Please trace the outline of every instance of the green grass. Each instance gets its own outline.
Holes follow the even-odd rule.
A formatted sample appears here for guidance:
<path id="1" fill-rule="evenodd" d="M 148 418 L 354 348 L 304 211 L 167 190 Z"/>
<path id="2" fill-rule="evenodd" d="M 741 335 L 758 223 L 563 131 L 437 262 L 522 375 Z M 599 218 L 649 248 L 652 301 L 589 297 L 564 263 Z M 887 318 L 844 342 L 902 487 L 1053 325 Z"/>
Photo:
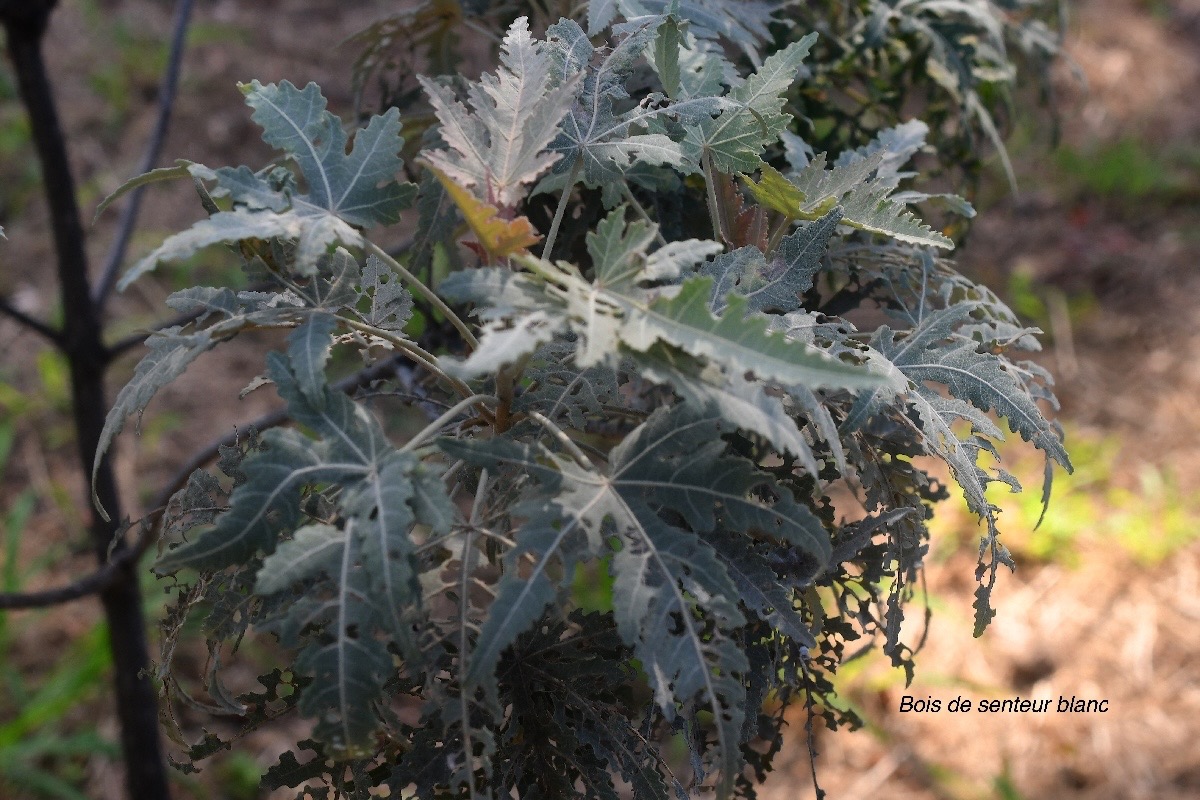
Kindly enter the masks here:
<path id="1" fill-rule="evenodd" d="M 58 654 L 51 665 L 40 673 L 16 662 L 18 636 L 41 625 L 47 611 L 0 612 L 0 711 L 0 797 L 36 797 L 72 799 L 86 798 L 87 763 L 95 758 L 115 759 L 119 756 L 117 744 L 95 732 L 89 722 L 67 721 L 71 716 L 85 720 L 94 718 L 79 713 L 106 690 L 112 667 L 106 626 L 97 623 Z M 61 497 L 41 497 L 35 488 L 27 487 L 6 499 L 6 506 L 0 514 L 0 592 L 22 592 L 29 577 L 43 572 L 61 553 L 47 552 L 31 562 L 21 562 L 20 546 L 41 503 L 44 507 L 64 501 Z M 45 414 L 35 396 L 27 396 L 9 384 L 0 391 L 0 408 L 5 415 L 0 422 L 0 485 L 6 477 L 19 423 L 29 426 Z M 65 379 L 53 361 L 37 361 L 44 389 L 59 391 Z M 65 501 L 74 509 L 74 501 L 68 496 Z"/>
<path id="2" fill-rule="evenodd" d="M 1141 139 L 1126 137 L 1115 142 L 1082 148 L 1064 147 L 1058 151 L 1057 162 L 1068 184 L 1076 186 L 1079 193 L 1099 196 L 1118 202 L 1156 201 L 1166 203 L 1196 194 L 1200 189 L 1200 152 L 1194 147 L 1170 147 L 1160 149 Z"/>
<path id="3" fill-rule="evenodd" d="M 1051 501 L 1042 518 L 1040 457 L 1019 440 L 1007 442 L 1000 448 L 1004 466 L 1017 476 L 1026 490 L 1016 495 L 994 484 L 988 498 L 1002 510 L 1000 521 L 1002 540 L 1020 560 L 1078 566 L 1083 547 L 1116 547 L 1140 564 L 1152 567 L 1200 538 L 1200 498 L 1184 490 L 1168 467 L 1142 462 L 1127 466 L 1122 462 L 1131 456 L 1115 436 L 1099 436 L 1068 430 L 1067 445 L 1077 472 L 1057 475 Z M 933 524 L 935 548 L 940 541 L 954 547 L 961 545 L 966 513 L 960 496 L 939 508 Z M 966 538 L 973 539 L 979 530 L 974 525 Z"/>

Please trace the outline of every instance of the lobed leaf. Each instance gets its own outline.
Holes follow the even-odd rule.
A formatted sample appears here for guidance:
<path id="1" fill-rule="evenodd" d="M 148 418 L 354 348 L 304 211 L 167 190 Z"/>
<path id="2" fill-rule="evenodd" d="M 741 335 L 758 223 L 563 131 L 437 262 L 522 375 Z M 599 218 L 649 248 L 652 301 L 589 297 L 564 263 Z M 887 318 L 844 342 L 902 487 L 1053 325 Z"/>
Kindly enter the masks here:
<path id="1" fill-rule="evenodd" d="M 721 255 L 701 267 L 700 274 L 714 278 L 709 306 L 714 313 L 721 313 L 727 305 L 729 296 L 735 294 L 745 297 L 748 309 L 753 312 L 788 313 L 800 309 L 799 295 L 809 290 L 821 265 L 829 241 L 842 217 L 842 211 L 836 208 L 822 217 L 781 240 L 777 250 L 769 261 L 757 247 L 747 246 Z"/>
<path id="2" fill-rule="evenodd" d="M 213 170 L 189 163 L 161 176 L 174 178 L 182 168 L 197 179 L 216 181 L 215 195 L 229 194 L 235 207 L 230 211 L 219 211 L 169 239 L 127 271 L 117 286 L 122 289 L 163 262 L 183 259 L 214 243 L 280 238 L 298 241 L 294 266 L 303 276 L 316 273 L 318 259 L 334 245 L 361 246 L 361 228 L 395 223 L 417 195 L 417 186 L 394 180 L 403 165 L 399 153 L 403 144 L 398 111 L 391 109 L 356 133 L 350 153 L 346 152 L 347 137 L 338 119 L 326 110 L 326 100 L 314 82 L 300 90 L 288 82 L 264 85 L 256 81 L 240 86 L 253 113 L 252 117 L 263 129 L 263 140 L 280 150 L 299 167 L 307 185 L 307 194 L 297 191 L 292 176 L 272 171 L 257 174 L 246 168 Z"/>
<path id="3" fill-rule="evenodd" d="M 837 361 L 816 350 L 768 333 L 766 316 L 748 313 L 748 302 L 738 294 L 729 295 L 727 308 L 721 316 L 715 316 L 707 309 L 713 283 L 710 277 L 702 276 L 687 280 L 675 297 L 660 298 L 649 304 L 622 297 L 615 300 L 625 313 L 620 328 L 621 341 L 637 351 L 644 351 L 659 340 L 670 343 L 693 355 L 711 359 L 732 371 L 753 372 L 758 378 L 787 385 L 797 384 L 811 387 L 832 386 L 847 388 L 865 388 L 879 385 L 879 378 L 857 367 Z"/>
<path id="4" fill-rule="evenodd" d="M 629 180 L 630 167 L 635 164 L 675 167 L 688 172 L 680 145 L 662 132 L 650 132 L 648 127 L 652 120 L 673 112 L 669 109 L 650 109 L 640 104 L 619 112 L 614 112 L 614 104 L 630 98 L 626 86 L 645 50 L 656 39 L 663 17 L 644 17 L 624 27 L 624 35 L 616 44 L 597 53 L 579 25 L 572 20 L 562 20 L 548 29 L 547 38 L 553 54 L 559 79 L 565 81 L 578 74 L 583 76 L 580 91 L 550 149 L 563 156 L 555 170 L 562 172 L 578 166 L 587 185 L 596 186 Z"/>
<path id="5" fill-rule="evenodd" d="M 458 102 L 450 90 L 426 78 L 419 78 L 441 123 L 441 135 L 449 149 L 423 151 L 423 157 L 459 185 L 473 190 L 487 202 L 512 209 L 534 181 L 560 158 L 558 154 L 546 151 L 568 111 L 577 85 L 573 78 L 552 86 L 552 60 L 544 43 L 531 39 L 527 17 L 520 17 L 511 24 L 501 46 L 500 65 L 494 74 L 485 74 L 478 83 L 470 83 L 468 94 L 471 112 Z"/>
<path id="6" fill-rule="evenodd" d="M 725 109 L 717 117 L 701 120 L 698 125 L 688 127 L 684 142 L 685 150 L 695 162 L 700 162 L 702 154 L 707 153 L 716 169 L 722 172 L 749 172 L 759 168 L 764 147 L 777 141 L 792 117 L 782 112 L 784 102 L 783 93 L 788 89 L 817 38 L 817 33 L 811 33 L 769 57 L 756 72 L 729 93 Z"/>
<path id="7" fill-rule="evenodd" d="M 789 177 L 784 176 L 768 165 L 763 165 L 761 179 L 757 182 L 742 178 L 758 202 L 784 215 L 790 220 L 818 218 L 838 206 L 842 211 L 841 224 L 887 236 L 903 242 L 953 249 L 953 240 L 927 227 L 900 202 L 890 197 L 894 187 L 889 178 L 871 178 L 884 160 L 884 153 L 877 152 L 870 156 L 825 171 L 825 155 L 821 154 L 812 159 L 801 171 Z"/>
<path id="8" fill-rule="evenodd" d="M 754 531 L 804 549 L 823 564 L 831 552 L 827 533 L 816 518 L 746 460 L 724 454 L 720 414 L 685 405 L 655 413 L 611 451 L 608 474 L 596 472 L 542 449 L 504 439 L 469 442 L 444 440 L 439 444 L 448 454 L 495 471 L 512 470 L 536 477 L 541 489 L 517 510 L 528 517 L 517 533 L 517 546 L 507 556 L 514 568 L 503 578 L 475 644 L 466 680 L 469 686 L 489 681 L 502 652 L 541 617 L 546 606 L 558 596 L 556 585 L 568 585 L 579 560 L 600 554 L 610 530 L 621 543 L 612 557 L 615 616 L 621 635 L 644 665 L 660 708 L 673 717 L 677 704 L 699 697 L 714 712 L 723 791 L 728 792 L 739 769 L 744 690 L 739 675 L 749 667 L 744 654 L 727 632 L 744 622 L 734 602 L 737 590 L 704 535 L 716 530 Z M 514 569 L 524 555 L 533 557 L 527 569 Z M 765 492 L 775 495 L 773 503 L 759 499 Z M 704 626 L 700 614 L 714 621 L 715 627 Z M 678 524 L 665 521 L 667 513 L 677 516 Z"/>

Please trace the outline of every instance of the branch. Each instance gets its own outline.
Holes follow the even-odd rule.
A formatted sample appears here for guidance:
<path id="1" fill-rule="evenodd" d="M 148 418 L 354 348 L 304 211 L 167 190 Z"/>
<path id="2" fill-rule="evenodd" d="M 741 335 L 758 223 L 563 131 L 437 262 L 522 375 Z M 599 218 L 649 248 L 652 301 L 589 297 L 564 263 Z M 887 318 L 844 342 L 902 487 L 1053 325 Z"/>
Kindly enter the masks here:
<path id="1" fill-rule="evenodd" d="M 54 345 L 60 348 L 64 345 L 61 332 L 42 322 L 26 314 L 10 304 L 7 298 L 0 297 L 0 314 L 7 316 L 27 329 L 34 331 L 50 341 Z"/>
<path id="2" fill-rule="evenodd" d="M 168 328 L 179 326 L 183 326 L 195 321 L 205 314 L 210 313 L 210 309 L 202 309 L 202 310 L 179 315 L 173 318 L 155 324 L 153 328 L 140 330 L 119 339 L 107 348 L 107 356 L 110 361 L 114 360 L 134 348 L 145 343 L 149 336 Z"/>
<path id="3" fill-rule="evenodd" d="M 102 591 L 116 581 L 125 579 L 124 570 L 136 562 L 154 539 L 157 529 L 156 518 L 165 510 L 165 506 L 155 508 L 142 522 L 142 531 L 132 544 L 118 548 L 111 559 L 86 577 L 57 588 L 24 593 L 0 593 L 0 610 L 27 609 L 57 605 L 83 598 Z"/>
<path id="4" fill-rule="evenodd" d="M 158 94 L 158 116 L 137 173 L 141 175 L 152 170 L 158 162 L 168 129 L 177 92 L 182 56 L 186 42 L 186 33 L 193 5 L 193 0 L 178 0 L 173 25 L 173 29 L 166 68 Z M 93 299 L 98 309 L 102 310 L 116 282 L 117 274 L 124 259 L 131 236 L 136 223 L 145 186 L 138 186 L 132 193 L 122 212 L 117 229 L 99 280 L 93 294 Z"/>
<path id="5" fill-rule="evenodd" d="M 236 444 L 239 434 L 237 429 L 232 433 L 215 439 L 195 453 L 176 473 L 151 502 L 151 511 L 141 520 L 142 530 L 137 539 L 130 545 L 118 548 L 110 560 L 86 577 L 57 588 L 25 593 L 0 593 L 0 610 L 40 608 L 70 602 L 102 591 L 114 582 L 123 579 L 122 571 L 137 561 L 153 541 L 158 530 L 158 523 L 172 496 L 185 485 L 191 474 L 219 455 L 220 448 Z M 396 357 L 365 368 L 336 383 L 334 388 L 344 392 L 369 384 L 395 370 L 400 359 Z M 252 427 L 260 431 L 286 423 L 289 418 L 285 409 L 277 409 L 263 415 L 240 427 L 242 431 Z"/>

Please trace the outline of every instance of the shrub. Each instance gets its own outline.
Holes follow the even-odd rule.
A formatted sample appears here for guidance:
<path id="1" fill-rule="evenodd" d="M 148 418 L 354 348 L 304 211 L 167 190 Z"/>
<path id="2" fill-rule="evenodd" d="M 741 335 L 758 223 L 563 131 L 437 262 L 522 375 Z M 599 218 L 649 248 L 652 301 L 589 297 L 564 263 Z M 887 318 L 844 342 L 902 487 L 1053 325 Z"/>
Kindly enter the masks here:
<path id="1" fill-rule="evenodd" d="M 190 176 L 209 215 L 134 265 L 121 284 L 215 244 L 231 246 L 252 288 L 196 287 L 174 293 L 167 303 L 191 322 L 159 332 L 110 414 L 100 450 L 199 355 L 250 329 L 287 332 L 261 376 L 286 403 L 289 425 L 249 431 L 220 454 L 222 478 L 197 470 L 170 503 L 163 524 L 171 543 L 155 568 L 179 583 L 160 670 L 170 701 L 185 697 L 168 659 L 188 617 L 203 608 L 212 706 L 242 716 L 247 731 L 293 709 L 314 721 L 313 734 L 268 773 L 267 783 L 360 797 L 375 785 L 427 797 L 524 796 L 670 797 L 714 785 L 719 796 L 752 795 L 781 746 L 785 710 L 796 701 L 837 727 L 830 677 L 854 641 L 875 638 L 911 681 L 913 651 L 900 628 L 927 550 L 927 522 L 944 490 L 929 457 L 942 461 L 983 524 L 975 608 L 978 634 L 993 616 L 990 598 L 1000 565 L 1012 566 L 984 488 L 1017 481 L 987 458 L 1006 426 L 1046 454 L 1045 503 L 1054 462 L 1071 469 L 1059 429 L 1042 414 L 1054 402 L 1048 373 L 1018 355 L 1037 348 L 1036 336 L 990 291 L 956 272 L 945 256 L 955 243 L 909 208 L 974 215 L 962 198 L 922 189 L 912 158 L 973 174 L 975 133 L 998 136 L 990 110 L 1012 76 L 1004 41 L 1017 36 L 1037 58 L 1052 53 L 1053 38 L 1027 2 L 1005 15 L 985 2 L 784 4 L 694 2 L 591 3 L 570 19 L 438 3 L 384 21 L 361 35 L 360 106 L 376 84 L 386 109 L 349 134 L 314 84 L 242 85 L 253 118 L 280 159 L 257 170 L 180 162 L 129 183 Z M 219 668 L 251 628 L 297 654 L 262 679 L 264 692 L 233 698 Z M 415 76 L 414 63 L 448 72 L 459 21 L 470 31 L 499 30 L 499 65 L 479 79 Z M 211 733 L 188 752 L 198 760 L 226 744 Z M 687 743 L 686 766 L 663 755 L 666 739 Z M 381 246 L 390 226 L 410 234 L 400 247 Z M 934 128 L 904 113 L 929 109 Z"/>

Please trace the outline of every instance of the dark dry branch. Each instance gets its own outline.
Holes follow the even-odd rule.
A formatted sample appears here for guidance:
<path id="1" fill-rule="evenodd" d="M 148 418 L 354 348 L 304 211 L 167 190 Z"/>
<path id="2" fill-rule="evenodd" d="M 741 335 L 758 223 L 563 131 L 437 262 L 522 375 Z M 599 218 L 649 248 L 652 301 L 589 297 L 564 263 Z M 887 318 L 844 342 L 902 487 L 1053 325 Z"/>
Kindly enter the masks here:
<path id="1" fill-rule="evenodd" d="M 0 610 L 42 608 L 74 601 L 102 591 L 115 581 L 123 578 L 125 570 L 135 564 L 154 539 L 156 524 L 153 518 L 158 516 L 164 508 L 158 507 L 142 523 L 142 530 L 134 541 L 118 549 L 111 559 L 89 575 L 71 583 L 56 588 L 22 593 L 0 593 Z"/>
<path id="2" fill-rule="evenodd" d="M 186 42 L 186 33 L 193 5 L 193 0 L 179 0 L 176 7 L 172 35 L 166 68 L 158 95 L 158 116 L 137 174 L 143 174 L 152 170 L 158 162 L 168 129 L 177 92 L 182 56 Z M 115 236 L 93 295 L 97 307 L 102 311 L 113 288 L 138 216 L 145 185 L 133 190 L 122 211 Z"/>
<path id="3" fill-rule="evenodd" d="M 178 326 L 183 326 L 195 321 L 205 314 L 210 313 L 208 309 L 203 309 L 198 311 L 182 314 L 157 324 L 152 329 L 136 331 L 118 340 L 108 347 L 107 351 L 109 360 L 114 360 L 130 350 L 144 343 L 149 336 L 156 332 Z"/>
<path id="4" fill-rule="evenodd" d="M 106 357 L 98 310 L 91 298 L 83 232 L 66 144 L 42 53 L 43 38 L 54 2 L 0 3 L 0 16 L 21 99 L 26 109 L 39 162 L 55 246 L 57 275 L 64 319 L 60 345 L 69 365 L 72 410 L 80 469 L 89 477 L 108 408 L 104 393 Z M 139 800 L 167 800 L 170 796 L 158 729 L 157 692 L 151 680 L 141 592 L 130 545 L 121 538 L 118 526 L 92 514 L 89 534 L 99 563 L 114 572 L 99 594 L 105 613 L 114 668 L 114 685 L 128 795 Z M 119 494 L 109 458 L 104 458 L 95 472 L 95 487 L 99 501 L 119 519 Z"/>
<path id="5" fill-rule="evenodd" d="M 35 332 L 47 339 L 57 347 L 62 347 L 62 336 L 61 332 L 42 322 L 26 314 L 15 307 L 5 297 L 0 297 L 0 314 L 10 318 L 27 329 Z"/>

